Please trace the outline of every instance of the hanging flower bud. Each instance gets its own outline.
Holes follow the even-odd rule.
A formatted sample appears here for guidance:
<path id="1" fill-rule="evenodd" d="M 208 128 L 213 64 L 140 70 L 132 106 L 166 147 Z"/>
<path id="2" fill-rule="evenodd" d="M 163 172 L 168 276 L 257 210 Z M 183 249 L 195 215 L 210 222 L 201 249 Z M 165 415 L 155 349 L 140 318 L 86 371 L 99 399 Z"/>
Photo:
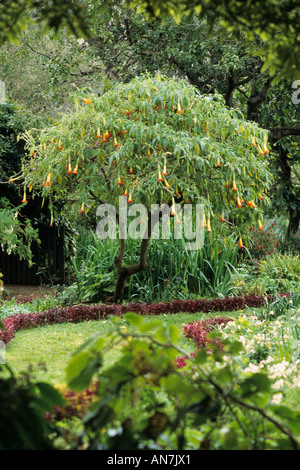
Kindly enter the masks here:
<path id="1" fill-rule="evenodd" d="M 128 199 L 128 203 L 130 204 L 133 203 L 131 192 Z"/>
<path id="2" fill-rule="evenodd" d="M 83 201 L 80 211 L 80 213 L 85 213 L 85 210 L 84 203 Z"/>
<path id="3" fill-rule="evenodd" d="M 74 169 L 73 174 L 77 175 L 78 173 L 78 163 L 77 163 Z"/>
<path id="4" fill-rule="evenodd" d="M 259 154 L 260 156 L 264 154 L 264 152 L 258 144 L 258 148 Z"/>
<path id="5" fill-rule="evenodd" d="M 71 168 L 71 163 L 68 164 L 68 169 L 67 173 L 69 174 L 73 174 L 72 167 Z"/>
<path id="6" fill-rule="evenodd" d="M 259 231 L 262 231 L 263 229 L 263 225 L 261 221 L 259 219 L 258 224 Z"/>
<path id="7" fill-rule="evenodd" d="M 159 182 L 163 182 L 163 180 L 162 175 L 160 170 L 158 173 L 158 180 Z"/>
<path id="8" fill-rule="evenodd" d="M 104 135 L 103 142 L 106 142 L 110 137 L 110 133 L 107 131 L 109 130 L 107 130 Z"/>
<path id="9" fill-rule="evenodd" d="M 236 183 L 234 178 L 233 181 L 232 191 L 237 191 L 237 188 Z"/>
<path id="10" fill-rule="evenodd" d="M 28 200 L 27 202 L 26 194 L 26 190 L 24 190 L 23 198 L 22 202 L 23 204 L 27 204 Z"/>
<path id="11" fill-rule="evenodd" d="M 243 203 L 242 205 L 240 198 L 238 196 L 237 201 L 237 206 L 238 208 L 242 208 L 243 207 Z"/>
<path id="12" fill-rule="evenodd" d="M 251 200 L 247 202 L 247 205 L 252 209 L 257 208 L 257 205 L 253 202 L 255 201 Z"/>
<path id="13" fill-rule="evenodd" d="M 220 218 L 220 222 L 226 222 L 226 221 L 224 217 L 224 213 L 223 211 Z"/>
<path id="14" fill-rule="evenodd" d="M 177 110 L 177 114 L 181 114 L 182 112 L 182 110 L 179 101 L 178 103 Z"/>
<path id="15" fill-rule="evenodd" d="M 119 145 L 115 136 L 114 141 L 114 147 L 119 147 Z"/>
<path id="16" fill-rule="evenodd" d="M 121 180 L 121 178 L 119 175 L 117 185 L 122 185 L 123 184 Z"/>
<path id="17" fill-rule="evenodd" d="M 96 137 L 99 138 L 101 138 L 100 128 L 98 127 L 97 133 Z"/>
<path id="18" fill-rule="evenodd" d="M 49 186 L 47 187 L 51 186 L 51 174 L 49 173 L 47 177 L 47 179 L 45 185 L 45 186 Z"/>
<path id="19" fill-rule="evenodd" d="M 175 204 L 174 198 L 172 198 L 172 206 L 170 215 L 173 216 L 175 216 L 176 215 Z"/>
<path id="20" fill-rule="evenodd" d="M 162 175 L 166 176 L 168 173 L 167 174 L 166 164 L 164 164 L 164 166 L 163 170 Z"/>
<path id="21" fill-rule="evenodd" d="M 244 248 L 243 241 L 242 242 L 242 237 L 240 237 L 239 240 L 239 246 L 241 249 Z"/>
<path id="22" fill-rule="evenodd" d="M 208 217 L 207 222 L 207 232 L 211 232 L 212 231 L 211 228 L 210 220 Z"/>
<path id="23" fill-rule="evenodd" d="M 257 146 L 254 135 L 252 138 L 252 146 Z"/>
<path id="24" fill-rule="evenodd" d="M 216 167 L 220 168 L 221 166 L 220 158 L 218 157 L 216 165 Z"/>
<path id="25" fill-rule="evenodd" d="M 269 151 L 267 147 L 266 143 L 264 143 L 264 148 L 263 153 L 265 154 L 269 153 Z"/>

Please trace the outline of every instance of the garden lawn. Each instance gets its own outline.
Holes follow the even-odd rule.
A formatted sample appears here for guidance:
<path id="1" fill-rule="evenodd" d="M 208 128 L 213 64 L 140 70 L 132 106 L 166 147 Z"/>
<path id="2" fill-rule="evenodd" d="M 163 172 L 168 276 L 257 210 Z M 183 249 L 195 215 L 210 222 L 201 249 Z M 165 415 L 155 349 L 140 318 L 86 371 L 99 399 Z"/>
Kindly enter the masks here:
<path id="1" fill-rule="evenodd" d="M 27 330 L 22 330 L 16 333 L 15 338 L 6 346 L 6 361 L 13 369 L 17 373 L 31 369 L 36 379 L 48 382 L 52 384 L 65 383 L 65 369 L 68 361 L 75 350 L 89 338 L 95 334 L 107 335 L 111 322 L 108 320 L 91 321 L 79 323 L 65 323 L 54 325 L 48 325 Z M 206 319 L 218 316 L 237 317 L 243 315 L 246 311 L 236 311 L 234 312 L 214 312 L 210 314 L 205 313 L 188 313 L 166 314 L 144 317 L 147 320 L 159 319 L 177 326 L 179 329 L 183 330 L 184 325 L 193 321 Z M 104 356 L 104 367 L 108 367 L 117 359 L 119 348 L 115 347 L 107 350 Z M 182 346 L 189 347 L 186 340 L 182 334 Z M 193 347 L 191 344 L 191 351 Z"/>

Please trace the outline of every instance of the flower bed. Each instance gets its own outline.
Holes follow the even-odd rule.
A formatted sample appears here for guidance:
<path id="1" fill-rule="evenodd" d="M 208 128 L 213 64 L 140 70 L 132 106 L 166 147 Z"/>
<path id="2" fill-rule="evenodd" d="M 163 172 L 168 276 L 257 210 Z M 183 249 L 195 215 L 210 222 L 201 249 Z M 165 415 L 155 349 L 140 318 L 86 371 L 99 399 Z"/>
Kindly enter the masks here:
<path id="1" fill-rule="evenodd" d="M 0 340 L 7 344 L 12 340 L 16 331 L 32 328 L 39 326 L 46 325 L 69 322 L 73 323 L 78 322 L 105 319 L 111 315 L 120 316 L 128 312 L 137 313 L 141 315 L 157 315 L 165 313 L 176 313 L 183 312 L 187 313 L 204 312 L 202 313 L 232 311 L 245 309 L 247 307 L 261 307 L 265 305 L 266 301 L 270 301 L 275 297 L 271 295 L 266 297 L 261 296 L 230 297 L 222 299 L 175 300 L 168 302 L 154 304 L 138 303 L 130 303 L 123 305 L 118 304 L 108 305 L 82 305 L 71 307 L 54 308 L 49 310 L 37 313 L 11 315 L 3 320 L 4 330 L 0 330 Z M 290 294 L 281 294 L 281 296 L 286 296 Z"/>

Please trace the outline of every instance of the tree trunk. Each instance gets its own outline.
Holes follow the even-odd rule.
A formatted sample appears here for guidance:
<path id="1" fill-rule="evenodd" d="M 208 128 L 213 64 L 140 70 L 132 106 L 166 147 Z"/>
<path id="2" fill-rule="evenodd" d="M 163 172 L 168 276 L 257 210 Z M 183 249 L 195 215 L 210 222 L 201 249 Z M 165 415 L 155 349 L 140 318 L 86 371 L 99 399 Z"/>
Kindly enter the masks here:
<path id="1" fill-rule="evenodd" d="M 151 236 L 153 232 L 155 225 L 155 220 L 159 221 L 162 216 L 169 211 L 169 205 L 165 205 L 168 207 L 158 208 L 152 215 L 148 207 L 148 229 L 144 235 L 144 237 L 141 241 L 139 263 L 127 267 L 123 266 L 123 261 L 125 253 L 125 248 L 126 244 L 125 239 L 120 239 L 120 249 L 118 255 L 115 259 L 115 263 L 118 273 L 115 288 L 114 295 L 111 300 L 115 303 L 118 302 L 122 302 L 124 297 L 124 291 L 126 283 L 129 277 L 139 272 L 144 270 L 148 267 L 147 258 L 147 253 Z"/>
<path id="2" fill-rule="evenodd" d="M 287 233 L 287 236 L 289 236 L 293 233 L 298 230 L 300 221 L 300 213 L 299 209 L 297 210 L 299 206 L 299 199 L 295 193 L 295 189 L 292 180 L 292 173 L 290 164 L 288 156 L 288 150 L 284 147 L 280 145 L 279 141 L 276 146 L 276 150 L 278 151 L 278 160 L 277 158 L 278 165 L 281 171 L 280 182 L 285 192 L 284 198 L 286 202 L 287 206 L 287 210 L 289 215 L 289 221 Z"/>
<path id="3" fill-rule="evenodd" d="M 141 243 L 140 252 L 140 256 L 139 263 L 131 266 L 125 267 L 122 265 L 123 259 L 125 252 L 125 241 L 121 240 L 120 252 L 118 256 L 115 260 L 116 265 L 118 273 L 113 300 L 115 302 L 122 302 L 124 295 L 124 289 L 128 278 L 133 275 L 147 268 L 148 267 L 147 260 L 147 252 L 149 244 L 150 239 L 143 239 Z"/>
<path id="4" fill-rule="evenodd" d="M 297 232 L 300 224 L 300 213 L 299 211 L 295 211 L 290 209 L 289 214 L 289 222 L 288 226 L 287 235 L 290 236 L 294 233 Z"/>

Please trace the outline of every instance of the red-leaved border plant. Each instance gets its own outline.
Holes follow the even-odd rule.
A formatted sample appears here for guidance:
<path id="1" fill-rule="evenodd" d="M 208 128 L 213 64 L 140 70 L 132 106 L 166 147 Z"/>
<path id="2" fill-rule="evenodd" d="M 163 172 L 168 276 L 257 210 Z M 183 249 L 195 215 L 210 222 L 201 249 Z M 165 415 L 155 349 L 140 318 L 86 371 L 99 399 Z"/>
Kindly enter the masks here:
<path id="1" fill-rule="evenodd" d="M 142 315 L 157 315 L 167 313 L 175 314 L 181 312 L 191 313 L 200 312 L 206 313 L 213 312 L 220 312 L 241 310 L 247 307 L 254 308 L 265 306 L 266 298 L 268 302 L 273 300 L 274 296 L 270 295 L 265 297 L 260 295 L 251 295 L 243 297 L 231 297 L 219 299 L 175 300 L 170 302 L 146 304 L 147 303 L 130 303 L 123 305 L 119 304 L 107 305 L 102 304 L 98 305 L 80 305 L 72 307 L 67 307 L 55 308 L 45 311 L 37 313 L 11 315 L 3 320 L 4 329 L 0 331 L 0 340 L 7 344 L 13 339 L 15 332 L 44 325 L 63 323 L 73 323 L 96 320 L 105 319 L 111 316 L 121 316 L 125 313 L 130 312 L 136 313 Z M 282 296 L 286 296 L 290 294 L 279 294 Z"/>

